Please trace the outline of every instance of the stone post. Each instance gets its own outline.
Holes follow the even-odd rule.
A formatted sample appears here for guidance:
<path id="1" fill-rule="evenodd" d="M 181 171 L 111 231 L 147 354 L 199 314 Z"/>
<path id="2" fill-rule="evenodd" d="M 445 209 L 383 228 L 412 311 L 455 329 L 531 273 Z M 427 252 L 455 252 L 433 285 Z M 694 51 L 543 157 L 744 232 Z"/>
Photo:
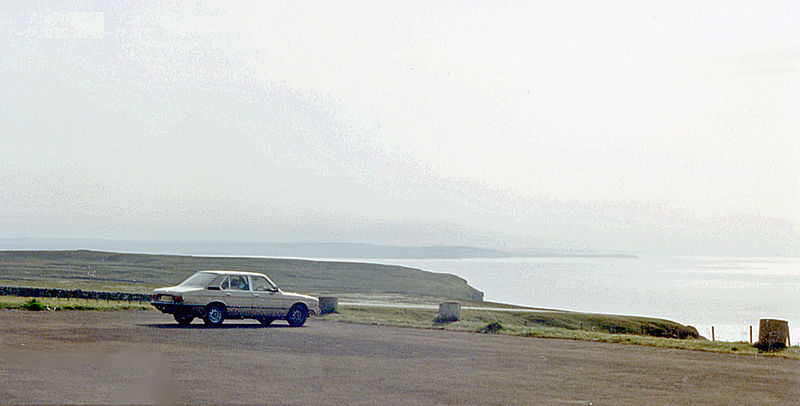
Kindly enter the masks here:
<path id="1" fill-rule="evenodd" d="M 319 303 L 320 309 L 322 314 L 334 313 L 338 311 L 338 297 L 319 297 Z"/>
<path id="2" fill-rule="evenodd" d="M 779 349 L 787 346 L 789 338 L 789 332 L 788 321 L 776 319 L 761 319 L 759 327 L 759 338 L 758 343 L 759 347 L 767 349 Z"/>
<path id="3" fill-rule="evenodd" d="M 444 302 L 439 304 L 439 313 L 438 320 L 441 322 L 449 322 L 456 321 L 460 320 L 461 305 L 456 302 Z"/>

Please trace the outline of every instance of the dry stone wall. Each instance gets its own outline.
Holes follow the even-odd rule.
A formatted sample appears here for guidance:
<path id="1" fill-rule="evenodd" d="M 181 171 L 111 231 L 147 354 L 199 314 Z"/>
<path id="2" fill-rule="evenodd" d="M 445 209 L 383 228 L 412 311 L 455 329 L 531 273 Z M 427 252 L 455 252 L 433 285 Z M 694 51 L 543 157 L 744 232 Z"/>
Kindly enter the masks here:
<path id="1" fill-rule="evenodd" d="M 137 293 L 114 292 L 88 291 L 79 289 L 69 290 L 61 289 L 39 288 L 22 287 L 0 286 L 0 296 L 38 297 L 39 298 L 74 298 L 105 301 L 150 302 L 150 295 Z"/>

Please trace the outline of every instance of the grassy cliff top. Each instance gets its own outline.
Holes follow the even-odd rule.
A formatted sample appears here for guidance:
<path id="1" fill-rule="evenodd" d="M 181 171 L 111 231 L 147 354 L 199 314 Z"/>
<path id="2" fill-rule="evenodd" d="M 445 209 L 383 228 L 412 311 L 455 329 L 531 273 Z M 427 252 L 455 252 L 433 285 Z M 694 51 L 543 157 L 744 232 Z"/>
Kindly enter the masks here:
<path id="1" fill-rule="evenodd" d="M 218 257 L 203 257 L 176 255 L 130 254 L 81 250 L 69 251 L 0 251 L 0 284 L 24 286 L 72 288 L 149 293 L 152 288 L 175 285 L 199 269 L 230 269 L 265 273 L 282 288 L 294 291 L 324 293 L 379 293 L 434 297 L 447 299 L 481 301 L 484 294 L 468 285 L 465 280 L 454 275 L 433 273 L 406 267 L 364 263 L 317 261 L 292 259 Z"/>

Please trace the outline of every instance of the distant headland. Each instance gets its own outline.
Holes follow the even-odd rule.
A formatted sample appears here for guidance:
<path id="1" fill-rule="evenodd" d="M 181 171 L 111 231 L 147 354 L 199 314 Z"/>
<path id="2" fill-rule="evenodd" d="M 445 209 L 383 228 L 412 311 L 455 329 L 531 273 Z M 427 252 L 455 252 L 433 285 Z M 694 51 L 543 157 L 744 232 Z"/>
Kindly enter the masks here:
<path id="1" fill-rule="evenodd" d="M 0 238 L 0 250 L 71 250 L 82 249 L 137 253 L 151 253 L 193 255 L 214 255 L 305 258 L 352 259 L 448 259 L 471 258 L 550 257 L 591 257 L 638 258 L 631 253 L 573 250 L 558 250 L 534 248 L 507 250 L 503 250 L 465 246 L 434 245 L 430 246 L 402 246 L 361 243 L 318 242 L 276 243 L 218 241 L 159 241 L 135 240 L 70 239 Z"/>

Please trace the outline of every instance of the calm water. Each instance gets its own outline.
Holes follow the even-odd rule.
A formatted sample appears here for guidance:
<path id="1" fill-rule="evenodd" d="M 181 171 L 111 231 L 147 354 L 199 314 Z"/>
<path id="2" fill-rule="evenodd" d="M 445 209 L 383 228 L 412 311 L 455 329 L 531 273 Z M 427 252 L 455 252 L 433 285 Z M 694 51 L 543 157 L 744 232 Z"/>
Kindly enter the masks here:
<path id="1" fill-rule="evenodd" d="M 467 280 L 469 284 L 485 293 L 485 300 L 523 305 L 589 312 L 640 315 L 664 318 L 695 326 L 706 337 L 711 338 L 711 326 L 715 326 L 716 339 L 731 341 L 748 341 L 750 324 L 754 329 L 754 339 L 757 339 L 759 318 L 769 317 L 789 320 L 791 337 L 800 343 L 800 258 L 647 257 L 637 259 L 617 258 L 528 258 L 417 260 L 375 260 L 365 261 L 409 266 L 435 272 L 455 274 Z"/>

